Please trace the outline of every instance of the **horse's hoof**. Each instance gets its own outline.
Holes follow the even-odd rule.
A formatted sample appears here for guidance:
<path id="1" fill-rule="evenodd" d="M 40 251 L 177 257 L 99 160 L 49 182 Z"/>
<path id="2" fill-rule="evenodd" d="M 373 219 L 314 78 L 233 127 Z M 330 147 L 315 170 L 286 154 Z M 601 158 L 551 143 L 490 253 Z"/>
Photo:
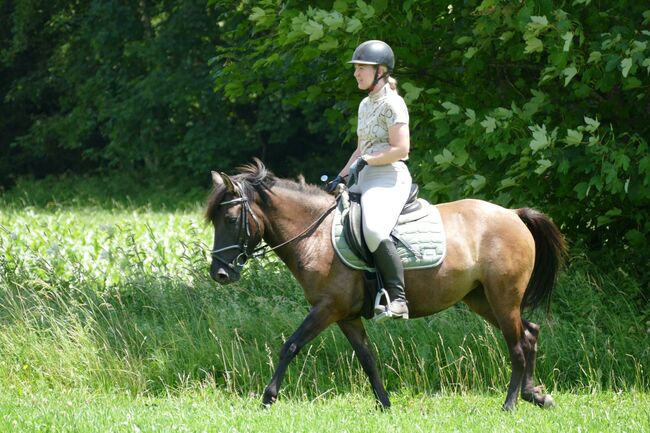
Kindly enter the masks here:
<path id="1" fill-rule="evenodd" d="M 262 400 L 262 408 L 265 409 L 269 409 L 274 402 L 276 401 L 276 397 L 272 396 L 267 396 L 265 395 Z"/>
<path id="2" fill-rule="evenodd" d="M 543 408 L 549 408 L 549 409 L 555 406 L 555 403 L 553 397 L 549 394 L 548 394 L 544 396 Z"/>

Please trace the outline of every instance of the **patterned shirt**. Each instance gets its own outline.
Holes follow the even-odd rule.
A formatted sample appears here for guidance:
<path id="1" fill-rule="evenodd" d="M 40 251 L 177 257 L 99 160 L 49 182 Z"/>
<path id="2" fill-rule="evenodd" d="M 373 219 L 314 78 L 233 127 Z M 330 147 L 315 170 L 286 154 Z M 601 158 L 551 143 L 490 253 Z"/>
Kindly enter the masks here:
<path id="1" fill-rule="evenodd" d="M 400 123 L 409 124 L 409 114 L 405 103 L 403 99 L 396 91 L 392 90 L 389 84 L 385 84 L 383 88 L 376 93 L 370 95 L 363 99 L 359 106 L 358 115 L 358 123 L 357 130 L 358 142 L 362 155 L 372 154 L 385 151 L 390 148 L 388 131 L 391 126 Z"/>

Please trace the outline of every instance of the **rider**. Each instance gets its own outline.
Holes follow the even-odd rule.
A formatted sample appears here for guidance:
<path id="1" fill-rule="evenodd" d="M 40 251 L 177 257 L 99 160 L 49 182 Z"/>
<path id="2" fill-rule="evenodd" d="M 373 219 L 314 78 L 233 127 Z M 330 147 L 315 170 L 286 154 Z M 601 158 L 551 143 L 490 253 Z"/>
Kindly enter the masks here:
<path id="1" fill-rule="evenodd" d="M 394 52 L 384 41 L 368 40 L 357 47 L 349 63 L 354 64 L 354 76 L 360 89 L 368 93 L 359 105 L 357 135 L 359 144 L 347 163 L 336 178 L 326 185 L 330 193 L 349 174 L 357 175 L 357 183 L 351 190 L 361 194 L 363 233 L 367 244 L 391 301 L 385 311 L 383 306 L 375 306 L 375 314 L 388 313 L 389 317 L 408 319 L 408 310 L 404 289 L 404 272 L 402 263 L 390 235 L 405 204 L 410 191 L 412 181 L 406 162 L 410 148 L 409 115 L 405 102 L 396 89 L 396 80 L 390 76 L 395 64 Z"/>

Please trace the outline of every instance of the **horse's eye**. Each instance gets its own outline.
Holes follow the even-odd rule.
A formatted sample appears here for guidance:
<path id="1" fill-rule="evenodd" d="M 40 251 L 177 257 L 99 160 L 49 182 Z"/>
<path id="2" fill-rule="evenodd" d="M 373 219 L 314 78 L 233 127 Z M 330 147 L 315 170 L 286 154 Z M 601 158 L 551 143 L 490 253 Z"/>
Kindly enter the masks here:
<path id="1" fill-rule="evenodd" d="M 239 219 L 235 216 L 226 216 L 225 218 L 225 222 L 228 224 L 235 224 L 237 221 Z"/>

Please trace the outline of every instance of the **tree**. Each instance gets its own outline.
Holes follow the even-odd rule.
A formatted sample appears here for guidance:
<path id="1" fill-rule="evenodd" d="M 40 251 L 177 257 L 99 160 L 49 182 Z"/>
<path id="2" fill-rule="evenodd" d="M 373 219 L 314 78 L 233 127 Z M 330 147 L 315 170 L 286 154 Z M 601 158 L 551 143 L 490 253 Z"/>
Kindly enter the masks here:
<path id="1" fill-rule="evenodd" d="M 242 22 L 226 49 L 219 49 L 216 84 L 231 100 L 260 101 L 281 97 L 283 105 L 301 110 L 313 131 L 333 131 L 328 140 L 353 142 L 355 109 L 361 96 L 354 93 L 351 74 L 344 64 L 360 41 L 379 38 L 391 44 L 397 56 L 396 76 L 401 79 L 401 90 L 410 108 L 412 123 L 412 170 L 432 201 L 473 197 L 488 199 L 509 207 L 536 206 L 552 215 L 572 241 L 600 251 L 641 249 L 648 240 L 650 186 L 649 125 L 646 119 L 650 108 L 648 91 L 650 10 L 641 2 L 593 3 L 589 0 L 578 0 L 569 4 L 552 2 L 469 1 L 459 4 L 435 1 L 391 3 L 387 1 L 339 0 L 300 7 L 269 0 L 244 9 L 252 25 Z M 647 261 L 647 254 L 632 254 L 640 266 Z"/>

